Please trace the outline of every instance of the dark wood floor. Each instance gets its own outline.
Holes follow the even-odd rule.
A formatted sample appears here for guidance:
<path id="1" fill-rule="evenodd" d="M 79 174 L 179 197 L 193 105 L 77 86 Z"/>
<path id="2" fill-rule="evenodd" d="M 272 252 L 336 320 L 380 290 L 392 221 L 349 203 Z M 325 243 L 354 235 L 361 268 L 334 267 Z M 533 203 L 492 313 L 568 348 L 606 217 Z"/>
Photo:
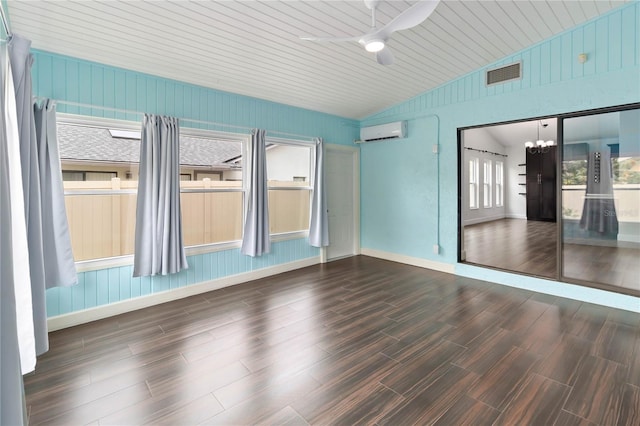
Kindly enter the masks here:
<path id="1" fill-rule="evenodd" d="M 563 248 L 564 264 L 564 276 L 580 280 L 602 283 L 633 290 L 636 295 L 640 296 L 640 249 L 635 248 L 602 246 L 579 244 L 565 244 Z"/>
<path id="2" fill-rule="evenodd" d="M 60 331 L 50 334 L 51 350 L 39 359 L 36 371 L 24 378 L 31 425 L 56 424 L 130 425 L 135 424 L 286 424 L 351 425 L 355 424 L 520 425 L 640 425 L 640 315 L 361 256 L 283 274 Z"/>
<path id="3" fill-rule="evenodd" d="M 504 219 L 464 226 L 464 246 L 466 253 L 466 261 L 482 265 L 540 276 L 554 278 L 557 274 L 557 238 L 556 223 L 521 219 Z"/>
<path id="4" fill-rule="evenodd" d="M 521 219 L 503 219 L 464 227 L 464 245 L 466 253 L 466 262 L 544 277 L 557 278 L 557 224 L 553 222 L 533 221 Z M 572 243 L 563 245 L 564 276 L 572 279 L 603 284 L 632 290 L 636 294 L 640 294 L 640 249 Z"/>

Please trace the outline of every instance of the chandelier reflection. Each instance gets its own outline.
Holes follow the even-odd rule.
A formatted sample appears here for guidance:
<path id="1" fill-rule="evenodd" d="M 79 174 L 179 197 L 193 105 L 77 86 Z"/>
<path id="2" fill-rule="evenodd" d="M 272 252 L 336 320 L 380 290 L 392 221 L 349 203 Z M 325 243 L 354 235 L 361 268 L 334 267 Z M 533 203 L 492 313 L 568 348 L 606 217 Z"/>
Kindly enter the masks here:
<path id="1" fill-rule="evenodd" d="M 535 142 L 531 141 L 525 142 L 525 147 L 529 153 L 534 154 L 541 153 L 545 153 L 549 152 L 551 146 L 555 145 L 555 140 L 546 140 L 541 139 L 540 134 L 540 128 L 547 128 L 549 123 L 543 123 L 539 120 L 537 127 L 537 138 Z"/>

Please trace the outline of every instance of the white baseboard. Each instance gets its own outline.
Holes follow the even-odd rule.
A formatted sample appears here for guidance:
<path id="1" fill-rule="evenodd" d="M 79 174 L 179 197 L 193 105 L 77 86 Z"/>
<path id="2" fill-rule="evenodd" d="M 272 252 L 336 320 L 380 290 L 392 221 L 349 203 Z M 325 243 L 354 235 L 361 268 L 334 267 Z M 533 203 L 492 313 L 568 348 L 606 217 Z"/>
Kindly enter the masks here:
<path id="1" fill-rule="evenodd" d="M 136 310 L 163 303 L 215 290 L 274 275 L 318 264 L 320 263 L 320 256 L 300 260 L 216 279 L 188 286 L 156 293 L 131 299 L 52 317 L 47 320 L 49 332 L 74 326 Z"/>
<path id="2" fill-rule="evenodd" d="M 526 220 L 527 218 L 526 213 L 525 215 L 519 214 L 508 214 L 507 213 L 506 218 L 513 219 L 522 219 Z"/>
<path id="3" fill-rule="evenodd" d="M 471 225 L 488 222 L 504 219 L 507 216 L 503 215 L 496 215 L 492 216 L 488 216 L 479 218 L 465 220 L 463 225 Z"/>
<path id="4" fill-rule="evenodd" d="M 405 264 L 452 274 L 455 274 L 455 265 L 442 262 L 438 262 L 425 259 L 408 256 L 394 253 L 377 250 L 374 249 L 362 248 L 360 254 L 368 256 Z"/>

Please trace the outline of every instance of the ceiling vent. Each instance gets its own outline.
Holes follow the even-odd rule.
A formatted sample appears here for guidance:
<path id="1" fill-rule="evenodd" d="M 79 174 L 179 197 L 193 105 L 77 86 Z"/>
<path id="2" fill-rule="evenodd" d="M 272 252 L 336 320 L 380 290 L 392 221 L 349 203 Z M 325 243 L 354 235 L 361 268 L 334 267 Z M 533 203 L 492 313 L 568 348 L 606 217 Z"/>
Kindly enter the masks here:
<path id="1" fill-rule="evenodd" d="M 493 69 L 486 71 L 486 85 L 488 86 L 492 85 L 506 82 L 520 79 L 522 77 L 521 70 L 521 61 L 516 63 L 512 64 L 498 68 Z"/>

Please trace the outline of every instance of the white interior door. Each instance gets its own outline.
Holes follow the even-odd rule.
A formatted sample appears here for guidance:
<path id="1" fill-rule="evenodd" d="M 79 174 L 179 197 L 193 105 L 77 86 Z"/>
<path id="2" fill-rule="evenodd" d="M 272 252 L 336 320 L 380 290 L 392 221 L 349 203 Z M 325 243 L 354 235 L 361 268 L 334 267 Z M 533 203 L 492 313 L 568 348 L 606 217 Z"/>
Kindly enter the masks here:
<path id="1" fill-rule="evenodd" d="M 327 186 L 328 219 L 329 223 L 329 238 L 330 244 L 326 251 L 326 260 L 331 260 L 354 255 L 359 253 L 359 169 L 358 150 L 335 146 L 326 145 L 325 177 Z"/>

